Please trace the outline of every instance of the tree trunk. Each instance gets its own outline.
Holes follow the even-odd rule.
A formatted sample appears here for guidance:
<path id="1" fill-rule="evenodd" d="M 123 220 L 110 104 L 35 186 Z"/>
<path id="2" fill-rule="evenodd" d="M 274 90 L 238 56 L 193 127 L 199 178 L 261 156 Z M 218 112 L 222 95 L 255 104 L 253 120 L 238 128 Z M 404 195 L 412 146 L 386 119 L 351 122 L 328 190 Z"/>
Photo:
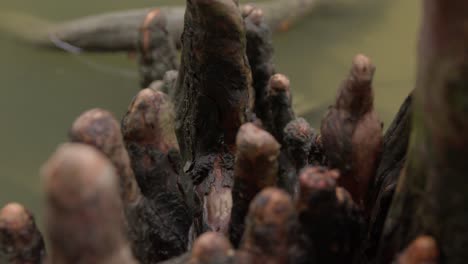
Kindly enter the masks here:
<path id="1" fill-rule="evenodd" d="M 468 207 L 468 181 L 466 180 L 468 148 L 466 136 L 468 132 L 468 77 L 468 15 L 468 2 L 463 0 L 425 0 L 423 25 L 420 43 L 418 80 L 415 96 L 413 127 L 407 165 L 398 185 L 385 227 L 379 263 L 388 263 L 393 256 L 420 235 L 432 235 L 441 247 L 441 263 L 465 263 L 468 258 Z"/>

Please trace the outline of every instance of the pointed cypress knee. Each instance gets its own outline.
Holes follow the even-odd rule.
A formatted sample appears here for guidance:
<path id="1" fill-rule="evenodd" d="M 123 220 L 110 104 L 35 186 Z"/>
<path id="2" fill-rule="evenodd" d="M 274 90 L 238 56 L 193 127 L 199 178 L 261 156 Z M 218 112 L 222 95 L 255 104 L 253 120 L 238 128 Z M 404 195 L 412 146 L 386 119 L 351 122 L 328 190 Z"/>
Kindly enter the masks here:
<path id="1" fill-rule="evenodd" d="M 118 189 L 118 179 L 114 167 L 105 156 L 92 147 L 82 144 L 71 143 L 60 146 L 43 167 L 42 172 L 46 196 L 46 227 L 50 248 L 48 259 L 50 263 L 81 263 L 100 264 L 112 263 L 121 264 L 136 263 L 133 257 L 124 232 L 123 211 Z"/>
<path id="2" fill-rule="evenodd" d="M 0 210 L 0 254 L 6 257 L 10 264 L 40 264 L 45 262 L 45 247 L 43 238 L 35 223 L 34 217 L 32 215 L 28 210 L 18 203 L 9 203 Z"/>
<path id="3" fill-rule="evenodd" d="M 219 233 L 213 232 L 208 232 L 201 235 L 194 243 L 191 253 L 190 259 L 187 264 L 224 264 L 233 263 L 234 254 L 234 250 L 228 239 L 223 235 Z"/>
<path id="4" fill-rule="evenodd" d="M 273 61 L 273 55 L 274 51 L 271 37 L 271 31 L 269 27 L 265 22 L 263 10 L 252 5 L 247 4 L 242 7 L 242 11 L 244 18 L 246 28 L 247 48 L 247 53 L 248 59 L 252 72 L 255 103 L 253 110 L 257 118 L 259 118 L 266 130 L 271 132 L 273 128 L 273 121 L 270 104 L 267 98 L 268 92 L 268 84 L 271 77 L 275 72 Z"/>
<path id="5" fill-rule="evenodd" d="M 263 188 L 276 186 L 278 179 L 278 159 L 280 146 L 272 135 L 251 123 L 246 123 L 240 128 L 236 141 L 237 150 L 234 174 L 234 185 L 232 193 L 233 204 L 229 230 L 229 236 L 231 241 L 236 248 L 239 244 L 245 227 L 245 218 L 248 212 L 250 203 L 254 198 Z"/>
<path id="6" fill-rule="evenodd" d="M 292 96 L 290 88 L 290 81 L 285 75 L 281 74 L 275 74 L 270 78 L 268 88 L 268 98 L 272 113 L 273 123 L 273 129 L 272 133 L 279 142 L 283 145 L 284 139 L 284 130 L 288 123 L 295 119 L 295 114 L 292 108 Z"/>
<path id="7" fill-rule="evenodd" d="M 248 264 L 258 263 L 279 264 L 291 263 L 289 257 L 289 252 L 293 244 L 293 232 L 295 229 L 296 215 L 291 197 L 285 192 L 276 188 L 267 188 L 258 194 L 252 202 L 250 206 L 249 213 L 246 219 L 246 227 L 240 247 L 237 253 L 236 262 Z"/>
<path id="8" fill-rule="evenodd" d="M 363 207 L 368 194 L 368 186 L 373 182 L 382 151 L 382 124 L 374 110 L 373 102 L 374 98 L 372 84 L 375 68 L 370 59 L 363 55 L 357 55 L 353 60 L 351 70 L 348 77 L 343 83 L 338 92 L 335 104 L 331 107 L 322 121 L 321 134 L 324 151 L 331 168 L 340 170 L 341 176 L 338 183 L 348 190 L 356 202 Z"/>
<path id="9" fill-rule="evenodd" d="M 163 79 L 161 80 L 155 81 L 147 88 L 149 88 L 155 91 L 160 91 L 168 95 L 169 95 L 170 98 L 172 102 L 176 102 L 179 97 L 176 93 L 175 86 L 178 76 L 178 71 L 174 70 L 170 70 L 165 73 Z"/>
<path id="10" fill-rule="evenodd" d="M 140 81 L 141 88 L 147 88 L 155 81 L 163 79 L 164 75 L 167 71 L 178 69 L 177 50 L 172 38 L 169 34 L 166 27 L 167 25 L 166 17 L 160 9 L 152 9 L 146 16 L 142 23 L 138 37 L 137 49 L 139 56 L 139 71 L 141 80 Z"/>
<path id="11" fill-rule="evenodd" d="M 298 217 L 300 226 L 297 252 L 294 254 L 295 258 L 293 263 L 354 263 L 360 240 L 363 226 L 363 218 L 361 212 L 353 202 L 348 192 L 342 188 L 336 188 L 336 182 L 339 176 L 337 171 L 330 171 L 321 167 L 308 167 L 301 172 L 300 179 L 300 191 L 296 206 L 298 211 Z"/>
<path id="12" fill-rule="evenodd" d="M 144 89 L 138 93 L 132 102 L 127 113 L 122 122 L 122 131 L 132 163 L 132 167 L 141 190 L 145 199 L 131 209 L 129 222 L 134 223 L 132 227 L 135 254 L 141 262 L 147 263 L 161 261 L 180 255 L 186 251 L 189 243 L 189 231 L 192 224 L 193 210 L 188 193 L 191 191 L 190 180 L 180 177 L 178 173 L 180 169 L 180 159 L 173 125 L 174 119 L 173 107 L 167 95 L 159 91 Z"/>
<path id="13" fill-rule="evenodd" d="M 409 245 L 398 257 L 395 264 L 439 264 L 440 253 L 436 241 L 432 237 L 428 236 L 420 236 Z"/>
<path id="14" fill-rule="evenodd" d="M 194 182 L 201 214 L 196 216 L 196 234 L 208 230 L 227 233 L 232 205 L 231 189 L 233 184 L 233 174 L 235 147 L 235 139 L 239 128 L 249 117 L 253 105 L 252 96 L 252 78 L 246 54 L 246 41 L 244 23 L 237 2 L 233 0 L 193 0 L 187 2 L 184 33 L 182 39 L 182 60 L 175 92 L 181 96 L 177 101 L 176 131 L 182 157 L 183 170 Z"/>
<path id="15" fill-rule="evenodd" d="M 289 123 L 284 130 L 284 144 L 288 155 L 293 162 L 294 162 L 295 168 L 298 171 L 308 165 L 308 161 L 310 154 L 316 135 L 314 130 L 305 119 L 301 118 L 297 118 Z"/>
<path id="16" fill-rule="evenodd" d="M 281 181 L 280 186 L 287 190 L 294 198 L 298 191 L 298 175 L 301 169 L 308 165 L 312 149 L 316 135 L 314 131 L 306 120 L 302 118 L 296 118 L 287 125 L 283 131 L 284 135 L 283 138 L 284 142 L 283 148 L 284 158 L 288 160 L 287 162 L 283 162 L 282 167 L 282 172 L 280 176 Z"/>
<path id="17" fill-rule="evenodd" d="M 120 125 L 113 115 L 108 111 L 100 109 L 92 109 L 81 114 L 74 122 L 69 132 L 69 138 L 71 142 L 83 143 L 95 147 L 108 157 L 115 167 L 120 179 L 120 187 L 121 197 L 124 205 L 130 204 L 135 202 L 140 198 L 141 194 L 136 182 L 127 151 L 125 147 L 120 129 Z"/>

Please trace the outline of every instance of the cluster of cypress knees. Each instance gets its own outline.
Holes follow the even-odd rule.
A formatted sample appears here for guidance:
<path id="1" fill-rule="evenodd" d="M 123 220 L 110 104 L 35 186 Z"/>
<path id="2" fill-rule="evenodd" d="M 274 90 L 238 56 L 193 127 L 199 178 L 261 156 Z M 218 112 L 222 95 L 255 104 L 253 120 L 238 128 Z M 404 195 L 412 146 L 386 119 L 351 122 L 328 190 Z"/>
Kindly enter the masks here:
<path id="1" fill-rule="evenodd" d="M 142 89 L 133 99 L 121 123 L 108 111 L 95 109 L 83 113 L 73 124 L 69 133 L 69 142 L 60 146 L 41 169 L 46 199 L 45 208 L 45 229 L 47 248 L 30 212 L 18 203 L 7 204 L 0 212 L 0 251 L 13 263 L 194 263 L 206 264 L 239 263 L 380 263 L 421 264 L 438 263 L 439 249 L 431 236 L 420 236 L 405 249 L 390 253 L 381 251 L 383 226 L 405 155 L 409 131 L 408 119 L 411 97 L 407 100 L 384 138 L 382 124 L 374 111 L 372 81 L 375 69 L 369 58 L 359 54 L 353 59 L 350 72 L 339 89 L 335 102 L 324 117 L 319 131 L 314 130 L 307 121 L 296 116 L 291 106 L 292 94 L 288 77 L 275 72 L 270 31 L 263 21 L 262 10 L 248 4 L 240 10 L 236 0 L 189 0 L 187 4 L 180 62 L 173 43 L 165 28 L 165 18 L 157 9 L 150 12 L 142 25 L 139 40 L 140 68 Z M 399 151 L 395 150 L 395 134 L 401 144 Z"/>

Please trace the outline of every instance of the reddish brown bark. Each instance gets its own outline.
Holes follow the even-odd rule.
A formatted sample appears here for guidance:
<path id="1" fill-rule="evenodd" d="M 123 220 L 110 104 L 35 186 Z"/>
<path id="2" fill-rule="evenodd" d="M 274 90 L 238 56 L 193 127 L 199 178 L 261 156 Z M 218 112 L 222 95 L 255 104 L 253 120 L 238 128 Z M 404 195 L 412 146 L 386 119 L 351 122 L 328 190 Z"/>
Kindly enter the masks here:
<path id="1" fill-rule="evenodd" d="M 373 103 L 374 98 L 373 94 L 372 81 L 374 75 L 375 67 L 368 58 L 363 55 L 357 55 L 354 59 L 350 73 L 348 77 L 342 85 L 338 93 L 335 104 L 331 107 L 322 122 L 321 131 L 321 139 L 326 157 L 331 168 L 339 169 L 342 175 L 338 183 L 347 189 L 357 203 L 364 207 L 364 203 L 367 197 L 369 184 L 373 182 L 379 162 L 382 150 L 382 123 L 378 118 L 374 110 Z"/>
<path id="2" fill-rule="evenodd" d="M 237 263 L 253 263 L 280 264 L 289 263 L 289 253 L 293 243 L 293 233 L 296 219 L 296 215 L 291 197 L 285 192 L 279 189 L 273 188 L 267 188 L 257 195 L 250 205 L 249 213 L 246 220 L 246 228 L 236 259 Z"/>
<path id="3" fill-rule="evenodd" d="M 28 210 L 21 205 L 16 203 L 9 203 L 0 210 L 0 255 L 6 257 L 9 263 L 14 264 L 40 264 L 45 262 L 45 245 L 42 236 L 35 223 L 34 217 L 32 215 Z"/>
<path id="4" fill-rule="evenodd" d="M 126 263 L 137 263 L 133 258 L 124 233 L 124 225 L 121 202 L 119 195 L 118 178 L 114 168 L 107 158 L 90 146 L 79 144 L 65 144 L 58 148 L 43 168 L 42 172 L 46 194 L 46 229 L 49 240 L 50 250 L 48 261 L 52 263 Z"/>
<path id="5" fill-rule="evenodd" d="M 239 127 L 246 121 L 253 106 L 251 95 L 253 94 L 251 73 L 246 54 L 246 40 L 244 24 L 237 2 L 233 0 L 196 0 L 187 2 L 185 25 L 182 41 L 182 58 L 176 90 L 180 97 L 177 101 L 176 132 L 181 151 L 184 173 L 193 180 L 200 205 L 200 215 L 196 217 L 197 229 L 196 234 L 207 230 L 227 232 L 232 204 L 231 197 L 231 190 L 233 182 L 233 174 L 235 146 L 235 140 Z"/>
<path id="6" fill-rule="evenodd" d="M 280 151 L 280 146 L 272 135 L 251 123 L 246 123 L 240 128 L 236 142 L 237 149 L 234 173 L 234 185 L 232 193 L 233 204 L 231 214 L 229 230 L 229 238 L 236 248 L 239 245 L 245 226 L 244 222 L 248 212 L 249 205 L 254 198 L 263 188 L 276 186 L 278 179 L 278 158 Z"/>
<path id="7" fill-rule="evenodd" d="M 300 228 L 298 233 L 298 244 L 296 249 L 293 253 L 293 263 L 353 263 L 356 259 L 364 223 L 362 214 L 347 191 L 335 185 L 340 174 L 336 171 L 330 171 L 321 167 L 309 167 L 302 171 L 299 179 L 300 183 L 300 191 L 296 206 L 298 213 Z"/>
<path id="8" fill-rule="evenodd" d="M 114 165 L 120 178 L 120 189 L 122 201 L 126 204 L 132 203 L 136 201 L 140 198 L 140 191 L 137 185 L 128 154 L 125 147 L 120 129 L 120 125 L 112 114 L 106 110 L 98 109 L 92 109 L 81 114 L 74 122 L 69 132 L 69 137 L 71 142 L 75 142 L 87 144 L 95 147 L 108 157 Z"/>

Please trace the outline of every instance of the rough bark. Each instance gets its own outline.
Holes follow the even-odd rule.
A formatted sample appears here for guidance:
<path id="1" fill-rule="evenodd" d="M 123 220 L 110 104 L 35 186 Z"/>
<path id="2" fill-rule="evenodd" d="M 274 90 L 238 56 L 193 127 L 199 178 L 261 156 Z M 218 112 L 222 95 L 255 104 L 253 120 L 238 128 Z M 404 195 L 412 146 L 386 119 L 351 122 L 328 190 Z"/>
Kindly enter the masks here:
<path id="1" fill-rule="evenodd" d="M 139 57 L 139 64 L 140 84 L 141 88 L 148 88 L 153 81 L 163 80 L 166 72 L 170 70 L 178 70 L 178 61 L 176 48 L 173 40 L 167 30 L 167 18 L 162 14 L 160 9 L 155 9 L 148 13 L 143 22 L 138 37 L 137 49 Z"/>
<path id="2" fill-rule="evenodd" d="M 46 31 L 47 33 L 34 38 L 33 42 L 37 45 L 50 48 L 71 49 L 76 52 L 91 51 L 107 52 L 128 51 L 136 50 L 136 42 L 141 25 L 145 18 L 155 8 L 147 8 L 133 10 L 116 12 L 86 17 L 75 20 L 57 24 L 52 26 Z M 263 3 L 259 3 L 255 5 L 262 9 L 265 13 L 265 20 L 269 27 L 275 31 L 283 31 L 288 29 L 298 21 L 307 16 L 322 0 L 274 0 Z M 180 40 L 184 25 L 184 17 L 185 7 L 179 6 L 174 7 L 160 7 L 161 12 L 167 19 L 167 29 L 174 42 L 177 46 L 181 45 Z"/>
<path id="3" fill-rule="evenodd" d="M 407 164 L 400 179 L 385 227 L 379 263 L 388 263 L 390 258 L 417 237 L 426 234 L 431 235 L 440 246 L 441 263 L 465 263 L 468 256 L 468 224 L 468 211 L 465 207 L 468 203 L 468 182 L 465 175 L 468 169 L 468 164 L 465 158 L 468 154 L 468 143 L 465 136 L 468 132 L 467 108 L 468 88 L 468 32 L 466 28 L 468 21 L 468 2 L 460 0 L 425 0 L 419 52 L 417 87 L 414 94 L 413 126 Z"/>
<path id="4" fill-rule="evenodd" d="M 182 157 L 183 173 L 193 180 L 200 204 L 202 215 L 197 216 L 197 233 L 209 230 L 227 233 L 232 203 L 231 190 L 233 182 L 233 172 L 236 134 L 240 126 L 246 121 L 252 106 L 251 98 L 252 90 L 252 78 L 246 54 L 246 42 L 244 24 L 240 11 L 235 0 L 197 0 L 187 2 L 187 10 L 185 18 L 185 25 L 182 41 L 182 60 L 177 83 L 175 88 L 180 97 L 177 103 L 176 129 Z"/>
<path id="5" fill-rule="evenodd" d="M 43 238 L 35 223 L 34 217 L 32 215 L 28 210 L 21 205 L 16 203 L 9 203 L 0 210 L 0 255 L 5 256 L 9 263 L 14 264 L 39 264 L 44 263 L 46 252 Z"/>
<path id="6" fill-rule="evenodd" d="M 289 263 L 289 253 L 293 243 L 293 232 L 295 229 L 296 215 L 291 197 L 285 192 L 279 189 L 273 188 L 266 188 L 255 197 L 250 206 L 249 213 L 246 220 L 246 227 L 241 244 L 236 256 L 238 263 L 244 263 L 248 264 L 253 263 L 282 264 Z"/>
<path id="7" fill-rule="evenodd" d="M 296 118 L 287 125 L 283 132 L 284 134 L 283 138 L 284 142 L 283 149 L 283 154 L 288 161 L 289 166 L 287 172 L 282 178 L 283 187 L 294 197 L 296 197 L 298 190 L 298 175 L 301 170 L 309 164 L 309 158 L 313 143 L 316 136 L 313 130 L 305 119 L 301 118 Z M 282 164 L 283 169 L 286 167 Z"/>
<path id="8" fill-rule="evenodd" d="M 367 198 L 369 185 L 373 182 L 380 159 L 382 148 L 382 124 L 374 110 L 373 101 L 374 100 L 372 83 L 375 67 L 368 58 L 363 55 L 357 55 L 354 59 L 349 75 L 340 88 L 335 103 L 330 109 L 322 121 L 321 130 L 321 138 L 324 152 L 327 158 L 329 167 L 340 170 L 341 176 L 338 183 L 348 190 L 356 202 L 364 208 L 369 207 L 364 204 Z"/>
<path id="9" fill-rule="evenodd" d="M 50 253 L 47 261 L 51 263 L 116 263 L 121 264 L 138 263 L 134 260 L 124 233 L 124 223 L 122 213 L 121 199 L 119 197 L 118 177 L 113 166 L 108 159 L 94 148 L 83 144 L 70 143 L 60 146 L 43 168 L 42 173 L 44 180 L 46 195 L 46 227 L 50 248 Z"/>
<path id="10" fill-rule="evenodd" d="M 300 227 L 299 232 L 297 232 L 298 238 L 297 246 L 293 253 L 293 263 L 353 263 L 357 255 L 359 244 L 364 223 L 362 213 L 357 206 L 352 200 L 348 192 L 342 188 L 336 186 L 336 181 L 339 176 L 338 171 L 330 171 L 321 167 L 310 167 L 303 170 L 300 176 L 300 191 L 296 205 Z"/>
<path id="11" fill-rule="evenodd" d="M 142 263 L 153 263 L 171 258 L 183 253 L 187 250 L 189 241 L 189 231 L 192 224 L 193 210 L 193 204 L 191 196 L 192 189 L 190 179 L 180 177 L 178 173 L 180 169 L 180 157 L 174 129 L 174 108 L 167 95 L 159 91 L 144 89 L 138 93 L 132 102 L 123 120 L 122 125 L 123 136 L 132 162 L 132 166 L 139 186 L 144 196 L 138 203 L 129 207 L 128 220 L 135 255 Z"/>
<path id="12" fill-rule="evenodd" d="M 234 173 L 234 184 L 232 192 L 233 203 L 229 229 L 229 237 L 234 246 L 237 248 L 244 232 L 245 224 L 245 218 L 247 215 L 250 203 L 253 199 L 263 188 L 276 186 L 278 179 L 278 158 L 280 151 L 280 146 L 272 135 L 250 123 L 246 123 L 241 127 L 237 136 L 237 149 Z"/>

